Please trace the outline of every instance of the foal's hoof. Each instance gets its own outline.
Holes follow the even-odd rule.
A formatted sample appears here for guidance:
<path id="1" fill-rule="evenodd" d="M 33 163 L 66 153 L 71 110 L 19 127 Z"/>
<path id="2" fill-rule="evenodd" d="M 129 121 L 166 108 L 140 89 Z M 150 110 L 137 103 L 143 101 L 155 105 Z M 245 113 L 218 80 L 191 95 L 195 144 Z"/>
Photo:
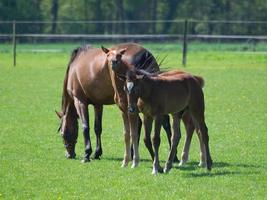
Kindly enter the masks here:
<path id="1" fill-rule="evenodd" d="M 180 167 L 184 166 L 186 163 L 187 162 L 183 160 L 182 159 L 178 165 Z"/>
<path id="2" fill-rule="evenodd" d="M 123 161 L 121 167 L 123 168 L 128 166 L 128 161 L 124 160 Z"/>
<path id="3" fill-rule="evenodd" d="M 135 168 L 138 167 L 139 164 L 137 162 L 133 162 L 131 168 Z"/>
<path id="4" fill-rule="evenodd" d="M 198 165 L 198 166 L 203 168 L 207 167 L 207 166 L 206 162 L 200 161 Z"/>

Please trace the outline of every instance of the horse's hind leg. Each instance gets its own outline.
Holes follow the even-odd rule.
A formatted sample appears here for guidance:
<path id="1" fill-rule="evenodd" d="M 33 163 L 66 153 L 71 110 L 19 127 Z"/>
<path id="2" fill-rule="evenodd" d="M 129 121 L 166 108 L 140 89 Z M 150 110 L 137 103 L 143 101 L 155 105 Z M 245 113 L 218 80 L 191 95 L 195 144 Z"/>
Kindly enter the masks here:
<path id="1" fill-rule="evenodd" d="M 92 148 L 90 138 L 90 134 L 89 119 L 88 106 L 89 105 L 85 104 L 76 98 L 74 98 L 74 101 L 76 109 L 80 118 L 82 122 L 83 130 L 84 139 L 85 149 L 85 153 L 84 157 L 83 162 L 87 162 L 90 161 L 90 156 L 92 152 Z"/>
<path id="2" fill-rule="evenodd" d="M 184 146 L 183 151 L 181 156 L 181 160 L 179 164 L 179 166 L 181 166 L 185 164 L 188 160 L 189 155 L 189 151 L 192 138 L 193 133 L 195 129 L 195 127 L 191 115 L 190 117 L 190 113 L 188 111 L 184 111 L 186 112 L 184 113 L 182 119 L 184 123 L 186 130 L 186 134 Z"/>
<path id="3" fill-rule="evenodd" d="M 94 129 L 96 137 L 96 148 L 93 159 L 100 159 L 100 157 L 102 154 L 102 145 L 101 141 L 102 125 L 102 119 L 103 109 L 103 105 L 94 105 L 95 118 L 94 125 Z"/>
<path id="4" fill-rule="evenodd" d="M 152 147 L 151 136 L 150 138 L 152 128 L 153 118 L 145 116 L 144 117 L 144 127 L 145 133 L 144 142 L 151 156 L 153 162 L 154 158 L 154 152 Z"/>
<path id="5" fill-rule="evenodd" d="M 169 148 L 171 148 L 171 141 L 172 133 L 170 123 L 170 119 L 169 115 L 164 115 L 162 123 L 162 125 L 166 133 L 169 145 Z M 179 160 L 177 156 L 177 149 L 175 154 L 174 161 L 175 162 L 179 162 Z"/>

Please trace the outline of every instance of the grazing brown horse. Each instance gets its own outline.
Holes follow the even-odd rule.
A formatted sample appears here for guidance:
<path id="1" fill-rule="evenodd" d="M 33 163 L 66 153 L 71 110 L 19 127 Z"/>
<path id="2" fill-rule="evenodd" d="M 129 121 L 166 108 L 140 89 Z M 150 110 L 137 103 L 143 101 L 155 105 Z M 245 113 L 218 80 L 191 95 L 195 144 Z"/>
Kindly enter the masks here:
<path id="1" fill-rule="evenodd" d="M 129 130 L 130 126 L 130 132 L 126 132 L 125 139 L 125 151 L 124 160 L 122 166 L 127 166 L 130 158 L 130 140 L 131 138 L 134 147 L 134 151 L 133 162 L 132 167 L 137 167 L 139 160 L 138 147 L 137 136 L 138 138 L 137 129 L 137 122 L 138 114 L 132 115 L 134 114 L 128 115 L 126 111 L 132 108 L 128 106 L 127 97 L 124 89 L 125 85 L 125 77 L 128 70 L 136 69 L 140 69 L 144 70 L 148 72 L 159 72 L 159 67 L 152 62 L 142 62 L 142 64 L 137 66 L 133 61 L 133 60 L 129 62 L 129 59 L 125 61 L 126 53 L 132 50 L 118 46 L 109 49 L 102 47 L 103 51 L 107 54 L 107 60 L 110 70 L 111 78 L 113 86 L 115 90 L 115 101 L 119 107 L 122 111 L 124 118 L 124 123 L 125 129 Z M 184 164 L 187 161 L 192 135 L 195 129 L 194 124 L 190 115 L 187 113 L 183 116 L 183 120 L 187 131 L 185 144 L 180 165 Z M 152 123 L 150 117 L 144 117 L 145 131 L 145 143 L 151 155 L 152 159 L 154 159 L 154 154 L 150 137 L 150 131 Z M 206 161 L 204 145 L 199 135 L 201 154 L 200 164 L 201 166 L 205 165 Z M 167 76 L 172 75 L 172 72 L 167 72 L 160 75 L 162 76 Z M 163 119 L 165 119 L 169 115 L 164 115 Z M 168 135 L 171 136 L 171 130 Z M 169 145 L 171 142 L 169 139 Z"/>
<path id="2" fill-rule="evenodd" d="M 102 154 L 101 136 L 102 128 L 102 119 L 103 105 L 114 104 L 114 91 L 110 75 L 110 71 L 106 59 L 106 55 L 102 50 L 87 46 L 75 49 L 72 53 L 67 69 L 63 86 L 62 101 L 62 111 L 57 113 L 61 120 L 61 124 L 59 130 L 63 138 L 66 150 L 66 158 L 73 158 L 76 156 L 75 151 L 75 145 L 77 141 L 78 133 L 78 116 L 82 122 L 85 147 L 84 163 L 88 161 L 92 152 L 90 137 L 88 105 L 91 104 L 94 106 L 95 118 L 94 128 L 96 136 L 96 150 L 94 154 L 94 158 L 99 158 Z M 127 48 L 128 50 L 124 55 L 122 62 L 128 62 L 140 68 L 145 65 L 151 66 L 151 69 L 158 71 L 159 69 L 157 62 L 150 52 L 135 43 L 125 43 L 112 47 L 122 49 Z M 170 126 L 167 119 L 163 124 L 169 139 L 171 136 Z M 125 137 L 127 137 L 129 132 L 129 126 L 125 125 Z M 152 146 L 148 150 L 153 153 Z M 126 120 L 125 113 L 123 114 L 123 119 Z M 139 125 L 138 131 L 140 134 L 140 122 Z"/>
<path id="3" fill-rule="evenodd" d="M 195 124 L 201 135 L 205 148 L 207 161 L 207 169 L 211 171 L 212 161 L 210 154 L 208 130 L 204 118 L 204 95 L 200 83 L 205 81 L 200 77 L 193 76 L 188 73 L 183 73 L 175 71 L 167 72 L 169 75 L 165 76 L 159 75 L 153 75 L 140 70 L 129 70 L 126 75 L 127 97 L 129 108 L 128 110 L 130 114 L 135 114 L 139 110 L 147 117 L 153 117 L 155 120 L 155 132 L 153 140 L 153 145 L 155 154 L 152 173 L 157 174 L 161 169 L 159 162 L 158 151 L 160 143 L 160 131 L 163 118 L 163 115 L 171 114 L 173 118 L 173 132 L 171 144 L 171 149 L 163 171 L 166 173 L 171 169 L 174 156 L 181 136 L 180 129 L 180 123 L 182 116 L 185 111 L 188 111 L 193 118 Z"/>

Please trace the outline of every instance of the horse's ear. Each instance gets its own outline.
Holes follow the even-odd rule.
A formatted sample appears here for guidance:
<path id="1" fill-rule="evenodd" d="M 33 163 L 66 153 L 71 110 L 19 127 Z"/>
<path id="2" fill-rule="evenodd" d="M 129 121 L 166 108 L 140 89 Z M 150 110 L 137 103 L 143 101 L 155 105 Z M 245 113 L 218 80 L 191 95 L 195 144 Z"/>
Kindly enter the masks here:
<path id="1" fill-rule="evenodd" d="M 127 48 L 123 48 L 125 49 L 122 49 L 118 52 L 122 55 L 126 52 Z"/>
<path id="2" fill-rule="evenodd" d="M 109 49 L 108 49 L 103 46 L 101 46 L 102 51 L 107 54 L 109 51 Z"/>
<path id="3" fill-rule="evenodd" d="M 63 117 L 63 113 L 61 112 L 59 112 L 55 110 L 57 116 L 61 119 Z"/>
<path id="4" fill-rule="evenodd" d="M 144 78 L 145 75 L 141 74 L 143 75 L 136 75 L 136 79 L 140 80 Z"/>

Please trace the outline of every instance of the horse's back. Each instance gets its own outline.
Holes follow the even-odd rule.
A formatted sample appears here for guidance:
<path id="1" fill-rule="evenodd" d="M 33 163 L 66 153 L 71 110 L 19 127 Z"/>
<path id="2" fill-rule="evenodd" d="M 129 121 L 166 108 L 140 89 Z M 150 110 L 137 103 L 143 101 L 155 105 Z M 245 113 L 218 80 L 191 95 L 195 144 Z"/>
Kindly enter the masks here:
<path id="1" fill-rule="evenodd" d="M 94 48 L 90 48 L 80 52 L 76 59 L 73 62 L 70 67 L 69 79 L 68 86 L 68 90 L 71 91 L 73 96 L 75 96 L 84 101 L 88 101 L 88 103 L 97 104 L 113 104 L 114 102 L 113 98 L 114 94 L 112 86 L 108 69 L 106 66 L 106 58 L 104 53 L 99 49 Z"/>

